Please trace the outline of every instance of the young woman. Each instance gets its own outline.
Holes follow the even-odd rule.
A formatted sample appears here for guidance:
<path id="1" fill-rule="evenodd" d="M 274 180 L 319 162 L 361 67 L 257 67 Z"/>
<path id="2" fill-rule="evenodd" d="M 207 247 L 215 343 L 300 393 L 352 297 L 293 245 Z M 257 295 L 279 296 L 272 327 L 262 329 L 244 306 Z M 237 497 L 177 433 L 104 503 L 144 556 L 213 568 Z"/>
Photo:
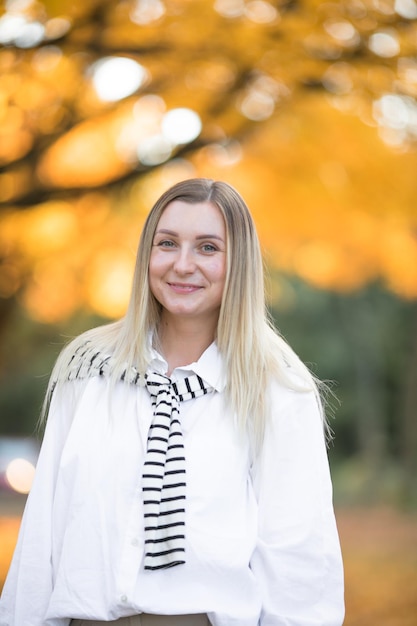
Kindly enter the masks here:
<path id="1" fill-rule="evenodd" d="M 64 348 L 53 371 L 47 397 L 48 418 L 36 475 L 23 518 L 19 538 L 0 605 L 0 626 L 82 626 L 112 623 L 122 626 L 340 626 L 343 621 L 343 576 L 341 556 L 332 503 L 332 491 L 325 445 L 326 427 L 317 386 L 311 374 L 271 325 L 266 314 L 260 248 L 252 219 L 242 197 L 229 184 L 203 179 L 181 181 L 162 195 L 148 216 L 139 245 L 130 304 L 123 320 L 84 333 Z"/>

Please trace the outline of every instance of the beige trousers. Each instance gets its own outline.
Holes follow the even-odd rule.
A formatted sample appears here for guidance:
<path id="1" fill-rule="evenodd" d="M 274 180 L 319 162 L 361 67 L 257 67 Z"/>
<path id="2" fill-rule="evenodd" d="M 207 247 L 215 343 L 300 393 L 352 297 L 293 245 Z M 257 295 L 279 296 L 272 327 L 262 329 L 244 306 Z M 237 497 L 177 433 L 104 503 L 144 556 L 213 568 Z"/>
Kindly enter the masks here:
<path id="1" fill-rule="evenodd" d="M 111 624 L 119 626 L 210 626 L 210 622 L 205 614 L 185 615 L 168 616 L 152 615 L 143 613 L 135 616 L 121 618 L 115 621 L 95 621 L 75 619 L 71 621 L 71 626 L 107 626 Z"/>

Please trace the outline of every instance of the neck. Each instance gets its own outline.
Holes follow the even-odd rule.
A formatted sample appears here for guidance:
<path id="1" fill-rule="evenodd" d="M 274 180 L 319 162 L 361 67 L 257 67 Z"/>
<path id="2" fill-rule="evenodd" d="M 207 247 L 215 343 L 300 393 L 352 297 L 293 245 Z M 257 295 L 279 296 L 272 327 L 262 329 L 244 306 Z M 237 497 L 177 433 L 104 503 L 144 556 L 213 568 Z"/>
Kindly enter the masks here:
<path id="1" fill-rule="evenodd" d="M 158 335 L 161 351 L 168 364 L 168 374 L 169 376 L 176 367 L 183 366 L 198 360 L 206 349 L 210 346 L 214 339 L 215 333 L 215 329 L 211 328 L 207 321 L 203 324 L 194 321 L 175 319 L 176 320 L 167 319 L 163 317 L 158 331 Z"/>

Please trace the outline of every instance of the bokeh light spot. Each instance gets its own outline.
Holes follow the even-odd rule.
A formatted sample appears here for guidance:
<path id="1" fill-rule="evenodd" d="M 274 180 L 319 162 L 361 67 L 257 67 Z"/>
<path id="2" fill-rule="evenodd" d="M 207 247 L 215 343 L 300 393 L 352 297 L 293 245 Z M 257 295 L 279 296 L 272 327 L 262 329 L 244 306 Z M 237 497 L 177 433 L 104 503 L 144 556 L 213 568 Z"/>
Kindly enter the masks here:
<path id="1" fill-rule="evenodd" d="M 268 2 L 261 0 L 253 0 L 247 3 L 245 11 L 246 17 L 255 23 L 264 24 L 272 22 L 276 20 L 279 16 L 277 9 Z"/>
<path id="2" fill-rule="evenodd" d="M 137 149 L 137 154 L 139 161 L 145 165 L 151 166 L 160 164 L 168 160 L 172 153 L 172 144 L 161 134 L 157 134 L 150 137 L 145 138 L 139 142 Z"/>
<path id="3" fill-rule="evenodd" d="M 16 458 L 7 465 L 6 472 L 6 479 L 12 489 L 19 493 L 24 494 L 29 493 L 34 478 L 35 468 L 33 464 L 27 460 L 22 458 Z"/>
<path id="4" fill-rule="evenodd" d="M 110 102 L 120 100 L 132 94 L 144 84 L 148 78 L 148 71 L 138 63 L 132 59 L 124 57 L 106 57 L 96 62 L 91 68 L 93 86 L 98 96 L 101 100 Z"/>
<path id="5" fill-rule="evenodd" d="M 396 0 L 394 5 L 396 13 L 402 17 L 406 19 L 412 20 L 417 18 L 417 3 L 413 0 Z"/>
<path id="6" fill-rule="evenodd" d="M 173 143 L 174 145 L 185 144 L 190 142 L 197 138 L 201 131 L 202 127 L 202 123 L 198 114 L 190 108 L 177 108 L 169 111 L 163 116 L 161 127 L 162 132 L 165 138 Z"/>
<path id="7" fill-rule="evenodd" d="M 216 0 L 214 6 L 215 11 L 224 17 L 229 18 L 234 18 L 242 16 L 245 12 L 245 4 L 244 0 Z"/>
<path id="8" fill-rule="evenodd" d="M 161 0 L 136 0 L 134 7 L 130 13 L 130 18 L 133 22 L 141 25 L 145 25 L 158 20 L 165 14 L 165 6 Z"/>
<path id="9" fill-rule="evenodd" d="M 369 49 L 375 54 L 381 57 L 386 58 L 390 58 L 395 56 L 399 54 L 400 50 L 400 46 L 395 32 L 378 32 L 370 36 L 369 41 Z"/>
<path id="10" fill-rule="evenodd" d="M 360 39 L 357 31 L 351 23 L 346 21 L 328 21 L 324 23 L 324 27 L 327 32 L 331 37 L 339 42 L 345 46 L 351 46 L 359 44 Z"/>

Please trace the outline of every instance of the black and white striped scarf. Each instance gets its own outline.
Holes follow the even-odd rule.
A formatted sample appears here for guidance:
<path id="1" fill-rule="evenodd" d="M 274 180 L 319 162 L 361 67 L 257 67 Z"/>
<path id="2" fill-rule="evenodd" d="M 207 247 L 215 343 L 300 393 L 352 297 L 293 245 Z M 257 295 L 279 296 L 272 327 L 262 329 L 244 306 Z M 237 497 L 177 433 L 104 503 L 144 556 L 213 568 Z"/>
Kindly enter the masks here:
<path id="1" fill-rule="evenodd" d="M 185 563 L 185 522 L 186 472 L 183 437 L 179 417 L 180 402 L 207 394 L 210 389 L 198 375 L 193 375 L 177 382 L 172 382 L 168 377 L 155 373 L 146 374 L 146 385 L 151 396 L 154 410 L 152 423 L 149 431 L 147 452 L 144 465 L 143 482 L 145 529 L 145 569 L 151 570 L 165 568 Z"/>

